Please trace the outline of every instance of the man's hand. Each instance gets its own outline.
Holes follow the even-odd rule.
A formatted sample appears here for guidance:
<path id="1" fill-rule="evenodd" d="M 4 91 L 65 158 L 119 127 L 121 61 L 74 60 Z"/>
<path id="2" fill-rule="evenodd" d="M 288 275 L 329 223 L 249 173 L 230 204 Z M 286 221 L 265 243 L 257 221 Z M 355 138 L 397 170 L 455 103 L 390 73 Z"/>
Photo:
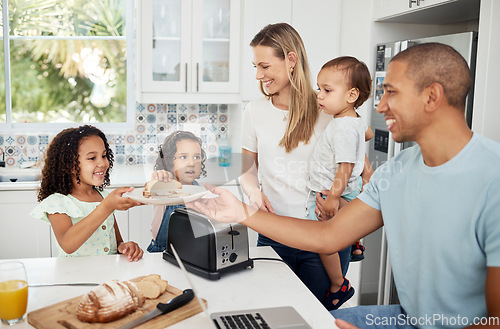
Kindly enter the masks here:
<path id="1" fill-rule="evenodd" d="M 335 322 L 339 329 L 359 329 L 359 328 L 352 324 L 348 322 L 341 319 L 336 319 Z"/>
<path id="2" fill-rule="evenodd" d="M 205 188 L 219 197 L 213 198 L 202 198 L 192 202 L 186 203 L 186 206 L 194 209 L 214 220 L 227 223 L 239 223 L 243 221 L 254 214 L 258 209 L 246 205 L 240 201 L 230 192 L 222 188 L 213 186 L 206 183 Z"/>

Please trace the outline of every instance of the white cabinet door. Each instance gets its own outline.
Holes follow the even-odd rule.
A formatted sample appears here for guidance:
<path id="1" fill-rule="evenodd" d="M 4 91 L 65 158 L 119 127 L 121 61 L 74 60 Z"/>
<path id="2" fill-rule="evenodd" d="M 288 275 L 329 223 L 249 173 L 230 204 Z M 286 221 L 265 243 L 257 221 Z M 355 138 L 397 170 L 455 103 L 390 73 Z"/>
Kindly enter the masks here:
<path id="1" fill-rule="evenodd" d="M 216 101 L 223 103 L 226 99 L 219 96 L 231 94 L 230 100 L 238 99 L 239 86 L 240 15 L 241 17 L 240 0 L 154 0 L 142 2 L 138 8 L 137 43 L 138 80 L 137 84 L 138 102 L 183 102 L 187 103 Z M 215 93 L 220 98 L 213 98 Z"/>
<path id="2" fill-rule="evenodd" d="M 39 220 L 32 218 L 29 214 L 38 203 L 36 191 L 0 191 L 0 259 L 47 257 L 51 257 L 50 244 L 50 225 Z"/>
<path id="3" fill-rule="evenodd" d="M 410 13 L 410 12 L 422 10 L 441 5 L 457 1 L 458 0 L 375 0 L 373 5 L 374 7 L 373 11 L 374 13 L 374 20 L 384 20 Z"/>
<path id="4" fill-rule="evenodd" d="M 188 92 L 188 61 L 190 61 L 191 33 L 191 1 L 170 0 L 141 1 L 138 11 L 140 15 L 137 31 L 138 45 L 138 52 L 141 56 L 138 62 L 140 71 L 136 76 L 141 78 L 140 91 L 155 92 Z"/>
<path id="5" fill-rule="evenodd" d="M 153 216 L 153 205 L 142 205 L 144 206 L 133 207 L 128 210 L 129 218 L 129 241 L 133 241 L 137 243 L 145 252 L 150 243 L 152 238 L 150 228 Z"/>
<path id="6" fill-rule="evenodd" d="M 240 2 L 232 0 L 193 0 L 193 21 L 192 64 L 192 83 L 191 90 L 198 92 L 229 93 L 239 93 L 239 57 L 240 35 Z"/>

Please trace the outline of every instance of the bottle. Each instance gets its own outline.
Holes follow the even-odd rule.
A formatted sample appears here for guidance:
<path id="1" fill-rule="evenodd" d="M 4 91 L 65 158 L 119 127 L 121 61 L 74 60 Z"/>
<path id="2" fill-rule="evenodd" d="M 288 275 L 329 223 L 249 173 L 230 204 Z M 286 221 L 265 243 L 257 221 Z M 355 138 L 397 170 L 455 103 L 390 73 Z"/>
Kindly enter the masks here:
<path id="1" fill-rule="evenodd" d="M 227 134 L 219 134 L 217 139 L 218 143 L 218 162 L 219 166 L 223 167 L 227 167 L 231 165 L 232 148 L 231 147 L 229 143 L 228 136 Z"/>

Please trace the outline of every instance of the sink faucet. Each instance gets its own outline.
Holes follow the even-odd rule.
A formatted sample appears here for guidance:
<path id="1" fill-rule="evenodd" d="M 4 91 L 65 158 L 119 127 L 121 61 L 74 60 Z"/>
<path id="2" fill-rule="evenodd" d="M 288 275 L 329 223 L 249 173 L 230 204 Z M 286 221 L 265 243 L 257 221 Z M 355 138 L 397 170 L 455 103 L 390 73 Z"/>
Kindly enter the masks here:
<path id="1" fill-rule="evenodd" d="M 2 152 L 2 161 L 0 161 L 0 167 L 4 167 L 6 166 L 5 159 L 5 152 Z"/>

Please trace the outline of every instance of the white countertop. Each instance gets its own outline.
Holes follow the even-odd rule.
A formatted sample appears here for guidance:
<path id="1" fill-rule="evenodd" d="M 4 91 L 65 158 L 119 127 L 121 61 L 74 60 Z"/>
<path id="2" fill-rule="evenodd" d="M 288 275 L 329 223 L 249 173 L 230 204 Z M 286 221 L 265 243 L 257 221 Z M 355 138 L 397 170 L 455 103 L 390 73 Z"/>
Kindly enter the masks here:
<path id="1" fill-rule="evenodd" d="M 312 294 L 298 278 L 284 263 L 277 261 L 256 260 L 253 268 L 223 275 L 220 280 L 212 281 L 190 274 L 190 278 L 198 291 L 201 298 L 207 300 L 208 313 L 233 310 L 292 305 L 313 328 L 337 328 L 331 315 Z M 129 263 L 126 257 L 118 255 L 66 258 L 40 258 L 20 259 L 26 266 L 29 284 L 42 283 L 96 282 L 101 283 L 114 279 L 125 280 L 153 273 L 159 274 L 172 285 L 182 290 L 189 287 L 181 270 L 176 266 L 162 259 L 162 253 L 145 253 L 143 259 L 134 263 Z M 29 287 L 29 295 L 28 312 L 86 293 L 91 289 L 87 286 L 59 286 L 57 287 Z M 201 313 L 169 327 L 173 329 L 194 328 L 210 328 L 206 315 Z M 250 249 L 250 258 L 263 257 L 279 258 L 271 247 L 254 247 Z M 22 329 L 32 327 L 26 321 L 11 328 Z M 1 324 L 0 328 L 9 328 Z"/>

